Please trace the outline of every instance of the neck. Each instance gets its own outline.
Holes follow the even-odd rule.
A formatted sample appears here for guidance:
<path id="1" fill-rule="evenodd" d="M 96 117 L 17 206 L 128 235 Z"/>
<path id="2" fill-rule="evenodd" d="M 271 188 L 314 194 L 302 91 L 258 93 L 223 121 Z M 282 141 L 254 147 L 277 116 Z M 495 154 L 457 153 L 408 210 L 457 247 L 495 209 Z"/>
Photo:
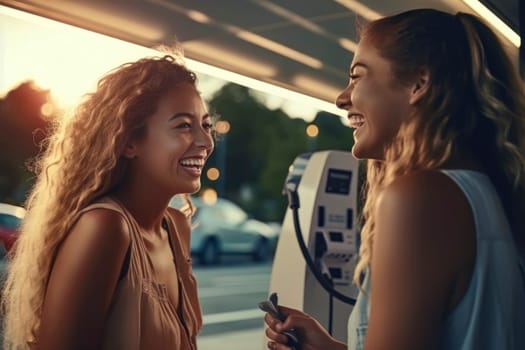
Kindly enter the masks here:
<path id="1" fill-rule="evenodd" d="M 486 173 L 486 170 L 484 166 L 472 152 L 467 152 L 467 153 L 460 155 L 453 156 L 442 165 L 441 168 L 446 169 L 459 169 L 472 170 L 481 172 Z"/>
<path id="2" fill-rule="evenodd" d="M 134 186 L 132 187 L 123 185 L 110 194 L 123 204 L 132 215 L 139 225 L 146 230 L 156 232 L 160 230 L 164 214 L 171 198 L 163 194 L 157 194 L 147 188 L 139 186 Z"/>

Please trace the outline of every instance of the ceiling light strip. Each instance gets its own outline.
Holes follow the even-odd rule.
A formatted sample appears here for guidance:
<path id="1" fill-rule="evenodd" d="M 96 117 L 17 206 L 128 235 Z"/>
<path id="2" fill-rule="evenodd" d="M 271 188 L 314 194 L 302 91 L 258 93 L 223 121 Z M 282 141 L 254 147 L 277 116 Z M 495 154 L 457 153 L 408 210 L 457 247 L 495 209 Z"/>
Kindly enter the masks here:
<path id="1" fill-rule="evenodd" d="M 334 0 L 339 4 L 349 9 L 360 16 L 370 21 L 375 20 L 383 16 L 382 15 L 370 8 L 355 0 Z"/>
<path id="2" fill-rule="evenodd" d="M 519 48 L 521 44 L 521 39 L 519 35 L 514 31 L 502 20 L 488 8 L 479 1 L 477 0 L 463 0 L 463 2 L 473 9 L 480 17 L 484 19 L 493 26 L 506 38 L 514 45 Z"/>
<path id="3" fill-rule="evenodd" d="M 251 43 L 289 58 L 291 59 L 309 66 L 315 69 L 319 69 L 323 67 L 323 63 L 319 60 L 292 49 L 281 44 L 251 32 L 243 30 L 240 30 L 233 33 L 238 37 L 242 39 Z"/>
<path id="4" fill-rule="evenodd" d="M 277 15 L 282 17 L 310 31 L 321 34 L 325 33 L 324 29 L 319 26 L 313 22 L 286 9 L 282 7 L 265 0 L 261 1 L 256 1 L 257 5 L 258 5 Z"/>
<path id="5" fill-rule="evenodd" d="M 185 59 L 189 68 L 198 72 L 201 72 L 216 77 L 244 86 L 251 88 L 255 90 L 270 94 L 298 103 L 303 103 L 316 108 L 320 110 L 344 117 L 346 116 L 346 112 L 336 107 L 335 102 L 330 102 L 306 95 L 272 84 L 268 83 L 226 70 L 197 61 L 189 59 Z"/>

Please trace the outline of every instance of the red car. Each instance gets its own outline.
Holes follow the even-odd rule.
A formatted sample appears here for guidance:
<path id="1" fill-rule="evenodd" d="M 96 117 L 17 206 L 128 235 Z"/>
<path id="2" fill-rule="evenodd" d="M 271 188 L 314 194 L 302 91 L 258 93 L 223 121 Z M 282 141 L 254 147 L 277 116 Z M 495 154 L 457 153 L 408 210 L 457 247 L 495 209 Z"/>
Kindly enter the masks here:
<path id="1" fill-rule="evenodd" d="M 0 258 L 3 258 L 8 251 L 9 251 L 16 240 L 18 236 L 18 229 L 23 218 L 25 214 L 25 208 L 5 203 L 0 203 Z"/>

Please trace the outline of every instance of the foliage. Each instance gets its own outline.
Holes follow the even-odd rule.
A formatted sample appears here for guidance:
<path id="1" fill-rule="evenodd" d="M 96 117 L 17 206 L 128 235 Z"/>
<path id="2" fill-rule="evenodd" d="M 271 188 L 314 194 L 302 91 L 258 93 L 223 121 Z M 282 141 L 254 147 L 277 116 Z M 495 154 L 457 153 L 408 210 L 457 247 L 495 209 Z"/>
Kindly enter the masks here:
<path id="1" fill-rule="evenodd" d="M 51 115 L 54 109 L 50 96 L 49 91 L 40 89 L 31 81 L 27 81 L 12 89 L 0 102 L 0 145 L 1 149 L 0 156 L 0 201 L 20 205 L 24 202 L 27 194 L 33 183 L 33 178 L 27 164 L 39 153 L 42 142 L 50 125 Z M 43 113 L 43 106 L 47 106 L 47 117 Z"/>

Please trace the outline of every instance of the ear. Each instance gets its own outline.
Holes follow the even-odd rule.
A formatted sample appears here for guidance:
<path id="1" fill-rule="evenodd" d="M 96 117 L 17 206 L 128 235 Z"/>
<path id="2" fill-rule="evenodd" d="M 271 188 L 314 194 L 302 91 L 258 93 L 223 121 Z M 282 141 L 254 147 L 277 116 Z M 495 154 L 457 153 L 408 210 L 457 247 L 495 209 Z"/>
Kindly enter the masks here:
<path id="1" fill-rule="evenodd" d="M 429 88 L 430 80 L 430 76 L 428 71 L 426 68 L 420 70 L 413 85 L 412 85 L 410 93 L 409 104 L 414 105 L 426 94 Z"/>
<path id="2" fill-rule="evenodd" d="M 135 143 L 133 142 L 128 142 L 125 149 L 124 148 L 123 156 L 129 159 L 132 159 L 137 157 L 137 147 Z"/>

